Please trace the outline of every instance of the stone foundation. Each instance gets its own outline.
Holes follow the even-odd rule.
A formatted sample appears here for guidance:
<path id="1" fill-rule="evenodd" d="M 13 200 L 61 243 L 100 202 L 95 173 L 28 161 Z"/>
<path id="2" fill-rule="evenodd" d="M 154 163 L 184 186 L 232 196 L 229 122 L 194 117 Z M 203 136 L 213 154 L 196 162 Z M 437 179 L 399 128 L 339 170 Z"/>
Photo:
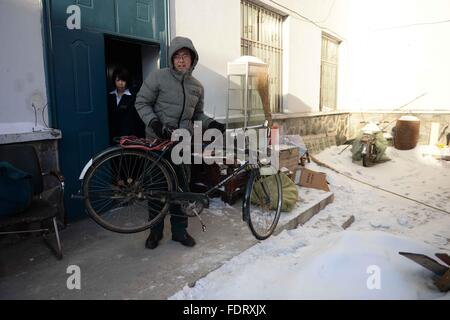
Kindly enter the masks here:
<path id="1" fill-rule="evenodd" d="M 347 140 L 349 136 L 349 123 L 350 113 L 344 112 L 337 112 L 333 113 L 325 113 L 303 114 L 282 114 L 274 115 L 274 124 L 278 124 L 281 134 L 307 136 L 317 135 L 336 136 L 336 145 L 344 144 Z"/>

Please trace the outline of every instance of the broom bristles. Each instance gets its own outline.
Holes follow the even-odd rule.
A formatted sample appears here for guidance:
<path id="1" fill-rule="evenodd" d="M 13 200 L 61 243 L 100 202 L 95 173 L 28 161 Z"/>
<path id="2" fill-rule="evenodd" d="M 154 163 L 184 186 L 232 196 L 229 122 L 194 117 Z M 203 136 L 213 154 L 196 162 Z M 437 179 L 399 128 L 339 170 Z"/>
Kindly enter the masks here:
<path id="1" fill-rule="evenodd" d="M 269 122 L 269 127 L 273 126 L 272 125 L 272 118 L 270 108 L 269 89 L 268 76 L 265 72 L 261 72 L 257 74 L 257 89 L 261 99 L 266 120 Z"/>

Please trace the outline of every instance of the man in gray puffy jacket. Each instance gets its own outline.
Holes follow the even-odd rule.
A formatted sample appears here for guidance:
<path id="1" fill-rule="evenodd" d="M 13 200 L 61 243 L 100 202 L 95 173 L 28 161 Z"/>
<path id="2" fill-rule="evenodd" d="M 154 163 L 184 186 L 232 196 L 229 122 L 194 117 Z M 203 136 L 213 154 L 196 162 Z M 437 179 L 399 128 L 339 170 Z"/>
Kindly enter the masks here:
<path id="1" fill-rule="evenodd" d="M 172 40 L 169 50 L 170 67 L 154 71 L 144 82 L 136 98 L 135 107 L 146 126 L 146 138 L 170 139 L 173 130 L 180 128 L 186 129 L 193 134 L 193 121 L 201 121 L 204 128 L 214 128 L 224 132 L 226 126 L 205 115 L 203 111 L 204 99 L 204 89 L 201 83 L 191 75 L 199 60 L 199 56 L 190 39 L 183 37 L 177 37 Z M 179 205 L 171 205 L 170 212 L 175 215 L 171 216 L 172 239 L 190 247 L 195 246 L 195 241 L 187 232 L 188 219 L 184 215 Z M 156 248 L 163 235 L 164 220 L 154 226 L 146 242 L 146 247 L 150 249 Z M 188 184 L 181 166 L 174 166 L 181 186 L 186 189 Z"/>

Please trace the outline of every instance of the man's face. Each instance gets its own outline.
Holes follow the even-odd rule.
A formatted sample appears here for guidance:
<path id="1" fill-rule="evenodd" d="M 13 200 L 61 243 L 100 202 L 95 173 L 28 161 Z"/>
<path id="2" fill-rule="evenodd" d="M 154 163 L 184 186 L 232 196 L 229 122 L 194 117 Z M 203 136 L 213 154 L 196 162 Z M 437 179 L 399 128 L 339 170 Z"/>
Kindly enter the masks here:
<path id="1" fill-rule="evenodd" d="M 176 51 L 174 55 L 173 56 L 173 60 L 174 66 L 177 71 L 183 72 L 187 72 L 191 68 L 192 64 L 192 59 L 190 50 L 185 48 L 179 49 L 181 50 Z"/>

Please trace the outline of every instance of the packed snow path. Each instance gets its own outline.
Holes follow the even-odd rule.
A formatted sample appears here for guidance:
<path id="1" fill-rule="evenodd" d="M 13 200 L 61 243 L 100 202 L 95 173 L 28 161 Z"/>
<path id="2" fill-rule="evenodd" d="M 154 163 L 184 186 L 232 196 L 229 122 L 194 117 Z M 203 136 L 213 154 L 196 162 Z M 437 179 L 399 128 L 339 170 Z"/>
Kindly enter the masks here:
<path id="1" fill-rule="evenodd" d="M 222 267 L 197 282 L 194 288 L 186 287 L 170 298 L 175 299 L 441 299 L 450 299 L 450 294 L 443 294 L 433 285 L 431 272 L 399 255 L 399 250 L 426 254 L 432 257 L 437 252 L 450 253 L 450 215 L 445 213 L 356 181 L 326 168 L 311 164 L 310 169 L 326 172 L 331 188 L 335 195 L 335 201 L 314 217 L 304 226 L 281 234 L 257 245 L 229 261 Z M 423 156 L 420 147 L 411 151 L 388 149 L 387 154 L 393 160 L 367 169 L 359 163 L 352 163 L 350 149 L 339 155 L 343 147 L 329 148 L 317 156 L 320 161 L 349 176 L 386 190 L 394 192 L 446 211 L 450 211 L 450 163 Z M 356 220 L 346 232 L 341 226 L 352 214 Z M 373 270 L 380 276 L 375 286 L 371 285 Z"/>

